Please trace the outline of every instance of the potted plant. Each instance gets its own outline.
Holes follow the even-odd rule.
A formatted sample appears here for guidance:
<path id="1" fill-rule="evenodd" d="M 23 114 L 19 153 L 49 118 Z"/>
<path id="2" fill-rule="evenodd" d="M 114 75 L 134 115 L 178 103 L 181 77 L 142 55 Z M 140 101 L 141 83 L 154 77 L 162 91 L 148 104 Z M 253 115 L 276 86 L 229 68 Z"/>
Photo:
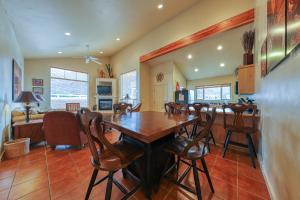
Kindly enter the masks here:
<path id="1" fill-rule="evenodd" d="M 244 33 L 242 39 L 242 44 L 245 52 L 243 56 L 243 63 L 244 65 L 248 65 L 253 64 L 253 55 L 252 51 L 254 46 L 255 32 L 254 30 L 249 30 Z"/>
<path id="2" fill-rule="evenodd" d="M 109 77 L 109 78 L 113 78 L 112 69 L 111 65 L 109 64 L 105 64 Z"/>

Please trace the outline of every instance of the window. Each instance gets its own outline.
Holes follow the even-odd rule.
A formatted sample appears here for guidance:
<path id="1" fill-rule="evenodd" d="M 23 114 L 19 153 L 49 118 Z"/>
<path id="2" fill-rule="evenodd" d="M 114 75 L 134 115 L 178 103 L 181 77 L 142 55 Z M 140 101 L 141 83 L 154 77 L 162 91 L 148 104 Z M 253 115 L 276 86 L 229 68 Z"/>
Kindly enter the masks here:
<path id="1" fill-rule="evenodd" d="M 88 74 L 86 73 L 78 72 L 67 70 L 55 68 L 50 68 L 51 86 L 51 109 L 66 109 L 66 103 L 80 103 L 80 107 L 88 107 Z"/>
<path id="2" fill-rule="evenodd" d="M 196 87 L 196 99 L 199 100 L 230 100 L 231 98 L 231 86 L 229 85 L 218 85 L 216 86 L 212 86 Z"/>
<path id="3" fill-rule="evenodd" d="M 195 99 L 195 91 L 193 90 L 189 90 L 189 101 L 193 102 Z"/>
<path id="4" fill-rule="evenodd" d="M 132 71 L 125 73 L 120 76 L 121 86 L 121 99 L 126 99 L 124 98 L 128 95 L 130 100 L 135 101 L 137 98 L 137 73 L 135 69 L 134 71 Z"/>

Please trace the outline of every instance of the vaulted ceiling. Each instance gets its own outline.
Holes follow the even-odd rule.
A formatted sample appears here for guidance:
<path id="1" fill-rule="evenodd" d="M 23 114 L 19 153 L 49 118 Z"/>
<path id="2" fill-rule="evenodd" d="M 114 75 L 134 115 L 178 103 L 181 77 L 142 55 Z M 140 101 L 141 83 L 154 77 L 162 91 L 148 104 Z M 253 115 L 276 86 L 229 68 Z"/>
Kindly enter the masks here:
<path id="1" fill-rule="evenodd" d="M 243 63 L 243 56 L 244 50 L 243 50 L 241 41 L 243 33 L 248 30 L 253 29 L 253 24 L 250 24 L 221 33 L 199 42 L 156 58 L 151 60 L 147 62 L 149 65 L 154 66 L 160 64 L 169 62 L 173 62 L 180 70 L 187 80 L 192 80 L 204 78 L 233 74 L 236 68 Z M 222 50 L 217 50 L 218 46 L 222 46 Z M 188 57 L 189 54 L 193 56 L 190 60 Z M 222 62 L 225 66 L 219 66 Z M 196 72 L 195 69 L 199 69 Z"/>
<path id="2" fill-rule="evenodd" d="M 12 23 L 25 58 L 63 57 L 78 56 L 86 55 L 87 51 L 86 44 L 90 44 L 90 54 L 100 56 L 100 51 L 104 51 L 103 55 L 112 55 L 127 45 L 136 40 L 143 35 L 192 6 L 201 0 L 3 0 L 3 4 Z M 161 2 L 165 6 L 161 9 L 156 8 Z M 72 36 L 65 36 L 65 32 L 70 32 Z M 120 37 L 120 42 L 115 39 Z M 63 52 L 58 55 L 58 51 Z"/>

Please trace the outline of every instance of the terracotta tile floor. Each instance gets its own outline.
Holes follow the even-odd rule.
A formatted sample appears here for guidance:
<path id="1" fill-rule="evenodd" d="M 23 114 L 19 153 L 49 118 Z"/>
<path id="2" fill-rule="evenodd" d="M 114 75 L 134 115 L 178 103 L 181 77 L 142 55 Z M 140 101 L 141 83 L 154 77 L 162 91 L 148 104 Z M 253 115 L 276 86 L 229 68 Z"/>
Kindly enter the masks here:
<path id="1" fill-rule="evenodd" d="M 93 169 L 90 163 L 90 153 L 87 147 L 81 150 L 69 149 L 56 150 L 54 151 L 41 145 L 32 149 L 29 155 L 16 159 L 4 161 L 0 163 L 0 200 L 5 199 L 39 200 L 56 199 L 68 199 L 73 200 L 80 199 L 84 199 L 85 192 Z M 224 160 L 221 156 L 222 149 L 217 147 L 212 147 L 211 153 L 206 158 L 211 177 L 215 190 L 214 194 L 211 193 L 206 179 L 204 175 L 200 173 L 200 179 L 203 199 L 216 200 L 233 200 L 237 199 L 244 200 L 257 200 L 270 199 L 267 188 L 260 170 L 252 168 L 249 157 L 246 154 L 233 151 L 229 151 Z M 153 200 L 173 200 L 177 199 L 184 200 L 197 198 L 193 195 L 165 180 L 163 180 L 159 189 L 153 196 Z M 104 182 L 94 188 L 91 195 L 91 199 L 104 199 L 106 182 Z M 115 176 L 122 184 L 129 189 L 133 187 L 135 183 L 127 179 L 123 179 L 121 173 L 117 172 Z M 114 186 L 112 195 L 112 199 L 121 199 L 122 193 Z M 142 189 L 135 193 L 131 199 L 145 199 Z M 184 181 L 184 183 L 193 187 L 194 185 L 192 173 Z M 115 140 L 119 136 L 116 134 L 108 134 L 109 140 Z M 106 175 L 105 172 L 99 172 L 99 177 Z M 183 163 L 180 171 L 182 171 L 187 167 Z"/>

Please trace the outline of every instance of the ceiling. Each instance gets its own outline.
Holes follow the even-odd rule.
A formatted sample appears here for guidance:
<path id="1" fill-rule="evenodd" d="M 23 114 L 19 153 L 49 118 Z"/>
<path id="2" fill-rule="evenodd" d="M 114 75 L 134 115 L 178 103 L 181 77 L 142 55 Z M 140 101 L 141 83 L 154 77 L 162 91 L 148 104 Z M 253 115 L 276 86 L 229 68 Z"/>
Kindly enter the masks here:
<path id="1" fill-rule="evenodd" d="M 179 69 L 183 74 L 187 80 L 194 80 L 204 78 L 220 76 L 226 75 L 233 74 L 236 68 L 243 63 L 243 50 L 241 42 L 241 39 L 244 32 L 253 28 L 253 24 L 249 24 L 238 28 L 221 33 L 199 42 L 156 58 L 151 60 L 146 63 L 152 66 L 169 62 L 173 62 Z M 220 45 L 224 48 L 218 52 L 217 48 Z M 188 59 L 187 57 L 190 53 L 192 55 L 192 59 Z M 224 67 L 220 67 L 220 63 L 224 63 L 226 65 Z M 194 70 L 196 67 L 198 70 L 196 73 Z"/>
<path id="2" fill-rule="evenodd" d="M 25 58 L 66 57 L 86 55 L 87 51 L 86 44 L 90 44 L 90 54 L 97 56 L 102 56 L 98 54 L 102 50 L 106 56 L 112 55 L 151 30 L 187 9 L 201 0 L 99 0 L 3 0 L 3 4 L 14 27 L 17 37 Z M 162 2 L 164 6 L 161 10 L 156 7 Z M 65 36 L 64 32 L 70 32 L 72 36 Z M 62 51 L 62 54 L 58 54 L 57 51 Z M 120 37 L 120 41 L 115 40 Z"/>

